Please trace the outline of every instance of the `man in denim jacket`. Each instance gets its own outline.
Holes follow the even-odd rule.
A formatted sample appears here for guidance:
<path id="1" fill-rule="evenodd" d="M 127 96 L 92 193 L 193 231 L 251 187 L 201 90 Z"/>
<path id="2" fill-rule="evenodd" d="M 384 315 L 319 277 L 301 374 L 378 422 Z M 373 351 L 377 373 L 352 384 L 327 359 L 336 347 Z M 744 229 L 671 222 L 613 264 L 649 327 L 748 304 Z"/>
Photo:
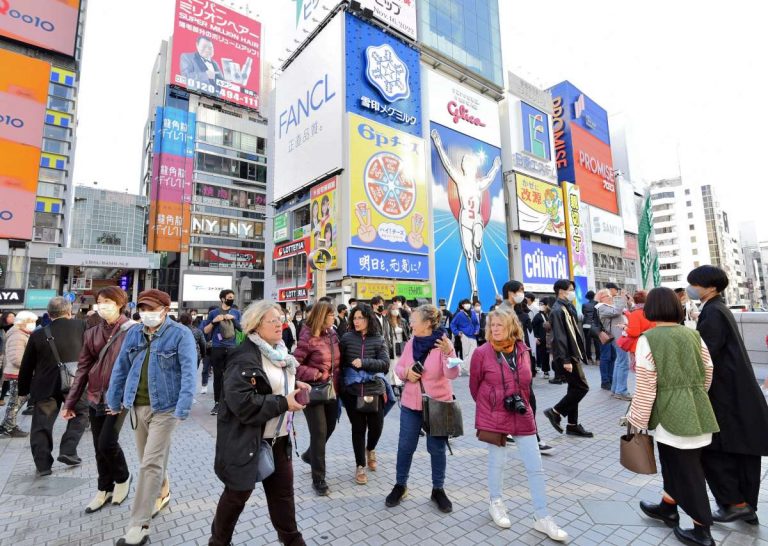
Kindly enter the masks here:
<path id="1" fill-rule="evenodd" d="M 179 421 L 187 418 L 191 408 L 196 379 L 196 345 L 191 330 L 169 318 L 170 296 L 162 291 L 151 289 L 140 293 L 137 303 L 143 326 L 136 326 L 128 331 L 112 373 L 106 400 L 110 413 L 116 414 L 127 409 L 131 414 L 131 421 L 135 426 L 135 437 L 140 463 L 138 479 L 128 533 L 116 543 L 127 546 L 145 544 L 149 539 L 149 521 L 170 502 L 170 487 L 166 472 L 172 432 Z"/>

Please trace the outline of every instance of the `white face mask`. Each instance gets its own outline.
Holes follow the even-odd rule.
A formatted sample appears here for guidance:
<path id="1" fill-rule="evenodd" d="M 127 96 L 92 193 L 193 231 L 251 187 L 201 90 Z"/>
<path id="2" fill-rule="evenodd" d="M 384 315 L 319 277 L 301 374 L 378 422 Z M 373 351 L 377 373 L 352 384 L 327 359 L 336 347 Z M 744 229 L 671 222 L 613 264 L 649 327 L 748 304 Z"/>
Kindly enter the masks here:
<path id="1" fill-rule="evenodd" d="M 119 311 L 116 304 L 112 303 L 102 303 L 97 305 L 97 311 L 99 316 L 106 320 L 112 320 L 119 315 Z"/>
<path id="2" fill-rule="evenodd" d="M 482 312 L 482 308 L 478 306 L 479 307 L 475 307 L 474 309 L 476 313 L 480 313 Z"/>
<path id="3" fill-rule="evenodd" d="M 36 324 L 34 323 L 26 323 L 24 326 L 24 330 L 25 330 L 30 333 L 34 331 L 36 327 Z"/>
<path id="4" fill-rule="evenodd" d="M 469 311 L 471 308 L 471 304 L 465 304 L 461 307 L 466 311 Z"/>
<path id="5" fill-rule="evenodd" d="M 392 309 L 390 312 L 392 316 L 398 316 L 399 314 L 399 313 L 398 309 Z"/>
<path id="6" fill-rule="evenodd" d="M 567 299 L 571 302 L 575 301 L 576 299 L 576 293 L 573 291 L 569 291 L 567 294 Z"/>
<path id="7" fill-rule="evenodd" d="M 520 304 L 524 299 L 524 294 L 515 294 L 514 297 L 514 301 L 516 304 Z"/>
<path id="8" fill-rule="evenodd" d="M 158 327 L 163 322 L 164 318 L 164 311 L 146 311 L 140 313 L 141 320 L 144 325 L 150 328 Z"/>

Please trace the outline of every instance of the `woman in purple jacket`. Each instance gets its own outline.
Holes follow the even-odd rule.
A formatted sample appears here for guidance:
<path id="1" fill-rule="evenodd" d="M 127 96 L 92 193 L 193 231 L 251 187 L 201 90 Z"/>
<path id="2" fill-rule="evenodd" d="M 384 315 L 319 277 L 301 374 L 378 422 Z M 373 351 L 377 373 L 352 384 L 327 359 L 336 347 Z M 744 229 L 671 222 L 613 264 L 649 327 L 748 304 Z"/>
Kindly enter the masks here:
<path id="1" fill-rule="evenodd" d="M 558 541 L 566 541 L 568 534 L 560 529 L 548 512 L 545 488 L 545 480 L 536 435 L 536 426 L 530 403 L 532 377 L 529 350 L 524 341 L 524 332 L 515 314 L 506 311 L 496 310 L 488 314 L 486 332 L 486 343 L 474 352 L 470 368 L 470 392 L 476 403 L 476 426 L 478 439 L 488 443 L 488 478 L 490 497 L 490 514 L 496 524 L 504 529 L 512 526 L 502 497 L 504 465 L 506 461 L 506 436 L 512 435 L 528 475 L 529 489 L 534 505 L 535 529 Z"/>

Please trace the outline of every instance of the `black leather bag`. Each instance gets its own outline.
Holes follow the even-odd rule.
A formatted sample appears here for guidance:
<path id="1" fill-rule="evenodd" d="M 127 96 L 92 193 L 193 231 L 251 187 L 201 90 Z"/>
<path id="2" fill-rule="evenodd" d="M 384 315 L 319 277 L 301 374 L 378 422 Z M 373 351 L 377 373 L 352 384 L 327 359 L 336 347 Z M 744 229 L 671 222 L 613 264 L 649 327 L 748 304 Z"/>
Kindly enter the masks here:
<path id="1" fill-rule="evenodd" d="M 356 405 L 356 411 L 363 413 L 377 413 L 381 408 L 380 402 L 381 400 L 381 387 L 378 381 L 360 384 L 360 392 L 357 396 Z"/>
<path id="2" fill-rule="evenodd" d="M 46 340 L 48 343 L 54 358 L 57 364 L 60 378 L 60 389 L 63 394 L 67 394 L 70 390 L 74 380 L 77 371 L 78 363 L 77 361 L 71 362 L 62 362 L 55 344 L 55 340 L 49 325 L 43 328 L 46 335 Z"/>
<path id="3" fill-rule="evenodd" d="M 422 427 L 425 433 L 430 436 L 439 437 L 458 437 L 464 435 L 461 409 L 455 397 L 450 401 L 439 401 L 427 395 L 424 390 L 423 384 L 420 380 L 422 395 L 422 404 L 423 420 Z"/>
<path id="4" fill-rule="evenodd" d="M 322 383 L 312 384 L 309 396 L 310 404 L 316 404 L 328 402 L 337 398 L 334 386 L 334 367 L 333 363 L 334 359 L 333 344 L 333 340 L 329 338 L 331 362 L 330 378 L 328 382 Z"/>

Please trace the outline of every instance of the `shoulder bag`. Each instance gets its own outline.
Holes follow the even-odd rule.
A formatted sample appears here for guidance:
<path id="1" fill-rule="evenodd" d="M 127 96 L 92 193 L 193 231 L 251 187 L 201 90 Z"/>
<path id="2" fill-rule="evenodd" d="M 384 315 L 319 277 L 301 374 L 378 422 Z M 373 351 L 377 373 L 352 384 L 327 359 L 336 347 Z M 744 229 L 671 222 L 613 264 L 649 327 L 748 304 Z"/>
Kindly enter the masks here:
<path id="1" fill-rule="evenodd" d="M 657 469 L 654 453 L 653 438 L 646 432 L 634 429 L 628 422 L 627 427 L 627 433 L 620 438 L 620 464 L 625 468 L 635 473 L 642 474 L 657 474 Z"/>
<path id="2" fill-rule="evenodd" d="M 334 363 L 333 340 L 329 335 L 329 340 L 331 359 L 331 368 L 329 381 L 321 383 L 312 384 L 309 396 L 310 398 L 310 405 L 322 403 L 336 399 L 336 393 L 334 387 Z"/>
<path id="3" fill-rule="evenodd" d="M 376 381 L 365 383 L 360 383 L 360 393 L 357 397 L 356 406 L 356 411 L 363 413 L 376 413 L 380 410 L 381 390 L 380 384 Z M 369 386 L 367 390 L 365 385 Z"/>
<path id="4" fill-rule="evenodd" d="M 277 440 L 279 432 L 281 428 L 287 412 L 284 412 L 279 418 L 275 432 L 275 436 L 270 440 L 262 439 L 257 457 L 257 471 L 256 482 L 262 482 L 274 473 L 275 469 L 275 464 L 274 460 L 273 447 Z M 284 395 L 289 395 L 287 370 L 283 368 L 284 384 Z"/>
<path id="5" fill-rule="evenodd" d="M 51 332 L 50 326 L 44 326 L 44 332 L 48 343 L 58 368 L 61 385 L 60 389 L 62 393 L 67 394 L 71 388 L 78 366 L 78 361 L 70 362 L 62 362 L 55 344 L 55 340 Z"/>
<path id="6" fill-rule="evenodd" d="M 463 423 L 461 409 L 454 395 L 451 401 L 439 401 L 427 395 L 424 389 L 421 379 L 419 382 L 422 394 L 422 407 L 423 417 L 422 428 L 427 435 L 435 437 L 459 437 L 463 435 Z"/>

